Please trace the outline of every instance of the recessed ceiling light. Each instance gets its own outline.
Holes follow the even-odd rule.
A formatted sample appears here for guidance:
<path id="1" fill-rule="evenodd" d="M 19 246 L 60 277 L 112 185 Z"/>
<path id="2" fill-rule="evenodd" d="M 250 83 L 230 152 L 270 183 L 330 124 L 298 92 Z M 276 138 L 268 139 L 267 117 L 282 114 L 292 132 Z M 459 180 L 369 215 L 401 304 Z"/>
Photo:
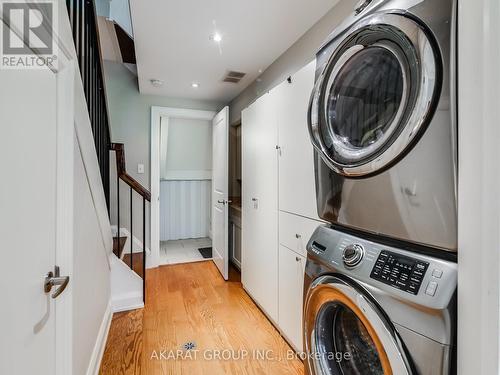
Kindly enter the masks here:
<path id="1" fill-rule="evenodd" d="M 161 87 L 163 85 L 163 81 L 158 79 L 151 79 L 150 82 L 152 86 L 157 87 Z"/>
<path id="2" fill-rule="evenodd" d="M 199 83 L 194 82 L 190 85 L 194 88 L 198 88 L 199 87 Z"/>
<path id="3" fill-rule="evenodd" d="M 213 42 L 220 43 L 222 40 L 222 35 L 220 33 L 216 32 L 210 36 L 210 40 L 215 41 Z"/>

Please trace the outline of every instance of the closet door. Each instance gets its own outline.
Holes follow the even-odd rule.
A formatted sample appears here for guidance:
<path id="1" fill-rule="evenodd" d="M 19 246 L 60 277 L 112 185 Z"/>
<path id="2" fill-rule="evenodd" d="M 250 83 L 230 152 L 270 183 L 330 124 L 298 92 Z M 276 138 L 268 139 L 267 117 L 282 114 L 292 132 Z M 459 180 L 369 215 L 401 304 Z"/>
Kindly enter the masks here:
<path id="1" fill-rule="evenodd" d="M 314 219 L 319 219 L 317 213 L 313 153 L 313 148 L 309 138 L 307 123 L 308 104 L 314 83 L 315 63 L 314 60 L 291 77 L 291 83 L 286 81 L 279 85 L 276 90 L 278 114 L 280 155 L 279 160 L 279 209 Z"/>
<path id="2" fill-rule="evenodd" d="M 242 153 L 241 157 L 242 167 L 242 187 L 241 196 L 242 218 L 242 240 L 241 277 L 242 283 L 247 292 L 252 293 L 255 283 L 255 278 L 254 271 L 258 268 L 257 259 L 251 256 L 254 253 L 255 243 L 254 229 L 255 225 L 255 216 L 254 203 L 251 198 L 255 195 L 255 177 L 256 173 L 255 156 L 255 117 L 256 109 L 255 105 L 252 105 L 242 111 L 241 137 Z"/>
<path id="3" fill-rule="evenodd" d="M 303 288 L 306 259 L 305 257 L 285 247 L 280 245 L 279 252 L 279 325 L 283 334 L 296 351 L 303 351 L 302 328 L 302 314 Z"/>
<path id="4" fill-rule="evenodd" d="M 242 122 L 242 185 L 242 208 L 243 212 L 242 231 L 242 281 L 245 288 L 271 319 L 277 323 L 278 309 L 278 166 L 276 144 L 277 146 L 277 127 L 275 94 L 271 92 L 262 96 L 243 113 Z"/>

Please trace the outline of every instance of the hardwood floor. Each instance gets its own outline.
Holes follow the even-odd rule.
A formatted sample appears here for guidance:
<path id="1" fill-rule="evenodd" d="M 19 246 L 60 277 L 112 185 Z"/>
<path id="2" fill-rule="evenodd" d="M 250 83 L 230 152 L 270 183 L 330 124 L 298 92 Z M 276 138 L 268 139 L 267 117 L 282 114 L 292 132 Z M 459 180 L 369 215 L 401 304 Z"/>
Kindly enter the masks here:
<path id="1" fill-rule="evenodd" d="M 151 375 L 164 374 L 216 375 L 229 374 L 290 375 L 303 373 L 302 361 L 289 357 L 293 351 L 242 288 L 238 273 L 233 269 L 230 273 L 230 280 L 225 283 L 212 261 L 164 266 L 146 272 L 147 282 L 146 305 L 144 309 L 114 315 L 100 371 L 100 375 L 137 374 Z M 185 344 L 194 348 L 189 351 L 184 350 Z"/>

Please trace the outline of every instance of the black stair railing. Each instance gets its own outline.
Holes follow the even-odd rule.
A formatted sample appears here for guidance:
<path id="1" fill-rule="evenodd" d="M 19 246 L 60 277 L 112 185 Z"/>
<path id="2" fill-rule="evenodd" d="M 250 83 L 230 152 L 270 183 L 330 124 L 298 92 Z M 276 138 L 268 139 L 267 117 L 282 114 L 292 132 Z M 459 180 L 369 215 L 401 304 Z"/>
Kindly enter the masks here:
<path id="1" fill-rule="evenodd" d="M 89 114 L 100 171 L 108 209 L 109 213 L 109 192 L 110 188 L 109 173 L 109 153 L 110 143 L 109 120 L 105 89 L 101 52 L 99 40 L 98 26 L 94 0 L 66 0 L 67 8 L 72 31 L 75 48 L 77 54 L 81 77 Z"/>
<path id="2" fill-rule="evenodd" d="M 118 243 L 120 239 L 120 181 L 124 182 L 129 188 L 130 194 L 129 198 L 130 206 L 129 210 L 130 214 L 129 222 L 130 230 L 130 245 L 129 254 L 126 254 L 124 259 L 131 269 L 139 275 L 143 280 L 143 298 L 145 302 L 146 254 L 146 201 L 151 202 L 151 193 L 126 172 L 125 161 L 124 145 L 120 143 L 110 143 L 110 150 L 115 151 L 116 161 L 116 169 L 117 173 L 116 177 L 117 199 L 116 208 L 117 206 L 117 231 Z M 142 254 L 134 252 L 133 230 L 134 210 L 133 212 L 134 192 L 138 198 L 142 199 Z"/>

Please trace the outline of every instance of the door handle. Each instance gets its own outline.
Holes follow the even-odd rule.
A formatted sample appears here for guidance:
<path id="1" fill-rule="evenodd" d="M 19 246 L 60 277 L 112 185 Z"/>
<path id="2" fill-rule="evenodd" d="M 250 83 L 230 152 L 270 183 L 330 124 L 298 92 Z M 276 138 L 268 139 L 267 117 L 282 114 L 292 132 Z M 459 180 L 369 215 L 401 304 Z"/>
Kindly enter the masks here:
<path id="1" fill-rule="evenodd" d="M 230 200 L 218 200 L 217 202 L 220 204 L 226 205 L 227 204 L 232 203 L 232 201 Z"/>
<path id="2" fill-rule="evenodd" d="M 58 266 L 55 266 L 55 270 L 54 273 L 51 271 L 46 275 L 44 283 L 44 293 L 48 293 L 52 290 L 53 286 L 60 286 L 56 290 L 51 296 L 54 299 L 58 297 L 66 288 L 69 282 L 69 276 L 60 276 L 60 271 Z"/>

